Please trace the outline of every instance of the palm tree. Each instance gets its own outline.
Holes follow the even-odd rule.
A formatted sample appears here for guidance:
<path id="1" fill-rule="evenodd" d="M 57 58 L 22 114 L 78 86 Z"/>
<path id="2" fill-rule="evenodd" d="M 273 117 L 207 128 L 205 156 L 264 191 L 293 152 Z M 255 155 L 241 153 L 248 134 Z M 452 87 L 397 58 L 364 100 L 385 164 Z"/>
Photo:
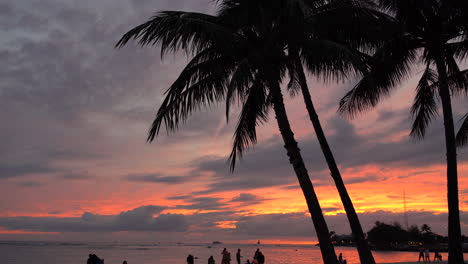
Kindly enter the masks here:
<path id="1" fill-rule="evenodd" d="M 426 233 L 430 233 L 431 231 L 430 225 L 429 227 L 427 224 L 423 224 L 421 227 L 421 232 Z"/>
<path id="2" fill-rule="evenodd" d="M 275 41 L 278 33 L 272 25 L 262 29 L 262 33 L 247 28 L 234 28 L 218 17 L 203 14 L 186 12 L 162 12 L 147 22 L 127 32 L 115 46 L 121 47 L 132 39 L 138 39 L 140 46 L 161 44 L 163 54 L 169 51 L 184 50 L 188 53 L 196 54 L 168 90 L 164 101 L 159 109 L 150 131 L 148 140 L 152 141 L 158 134 L 163 123 L 169 132 L 177 130 L 179 122 L 185 121 L 192 112 L 202 106 L 211 105 L 226 98 L 226 112 L 229 116 L 229 108 L 232 103 L 237 101 L 242 107 L 234 137 L 233 150 L 230 157 L 234 169 L 236 159 L 251 145 L 256 143 L 256 126 L 260 123 L 267 121 L 269 109 L 273 108 L 279 129 L 283 139 L 289 160 L 293 167 L 306 200 L 319 241 L 324 263 L 337 263 L 336 255 L 329 236 L 329 232 L 315 192 L 287 117 L 280 85 L 286 70 L 284 66 L 287 59 L 282 46 Z"/>
<path id="3" fill-rule="evenodd" d="M 352 1 L 331 1 L 324 5 L 321 1 L 230 0 L 224 2 L 224 8 L 220 10 L 223 17 L 234 17 L 242 22 L 242 26 L 261 28 L 268 24 L 274 24 L 281 29 L 277 43 L 283 43 L 289 54 L 288 69 L 290 80 L 288 87 L 293 94 L 301 90 L 307 110 L 318 140 L 346 212 L 357 247 L 361 263 L 376 263 L 367 242 L 358 217 L 326 138 L 316 111 L 312 101 L 303 67 L 303 60 L 310 72 L 328 79 L 337 79 L 346 78 L 350 72 L 365 70 L 365 64 L 360 56 L 342 43 L 351 44 L 358 47 L 375 44 L 364 33 L 372 32 L 372 28 L 363 25 L 371 25 L 382 30 L 382 21 L 386 16 L 374 10 L 373 6 L 362 2 L 356 3 Z M 329 21 L 330 17 L 334 18 L 340 17 L 343 22 L 339 24 L 335 21 Z M 343 39 L 343 32 L 352 34 Z M 341 37 L 340 42 L 335 41 L 338 33 Z M 359 25 L 361 32 L 357 32 L 355 23 Z M 243 15 L 242 19 L 238 18 Z"/>
<path id="4" fill-rule="evenodd" d="M 454 125 L 452 112 L 451 97 L 462 91 L 467 86 L 458 82 L 451 82 L 449 76 L 459 76 L 462 74 L 456 61 L 463 61 L 468 56 L 468 20 L 466 15 L 468 11 L 468 1 L 450 0 L 380 0 L 379 4 L 383 11 L 393 16 L 395 26 L 393 30 L 387 30 L 388 40 L 375 53 L 370 60 L 371 67 L 369 71 L 349 93 L 341 100 L 339 111 L 352 117 L 359 112 L 367 110 L 376 105 L 384 96 L 388 96 L 391 90 L 411 74 L 411 65 L 420 62 L 425 64 L 425 69 L 416 89 L 416 96 L 411 111 L 414 121 L 410 135 L 417 138 L 423 138 L 428 125 L 438 112 L 436 101 L 437 95 L 441 101 L 444 121 L 447 162 L 447 172 L 449 256 L 449 263 L 463 263 L 463 259 L 459 212 L 457 164 Z"/>

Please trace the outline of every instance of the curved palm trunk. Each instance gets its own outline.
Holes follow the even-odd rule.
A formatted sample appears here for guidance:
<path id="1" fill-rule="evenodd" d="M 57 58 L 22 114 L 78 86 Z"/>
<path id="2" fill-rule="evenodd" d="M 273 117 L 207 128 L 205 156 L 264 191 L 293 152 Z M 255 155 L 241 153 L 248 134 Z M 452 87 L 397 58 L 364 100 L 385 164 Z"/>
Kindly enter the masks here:
<path id="1" fill-rule="evenodd" d="M 451 103 L 450 93 L 447 81 L 447 76 L 446 67 L 443 59 L 439 58 L 436 62 L 440 85 L 439 89 L 439 93 L 442 103 L 444 121 L 447 164 L 447 178 L 448 224 L 449 250 L 448 263 L 453 264 L 464 263 L 463 260 L 462 243 L 459 212 L 458 185 L 456 147 L 454 127 L 453 117 Z"/>
<path id="2" fill-rule="evenodd" d="M 309 176 L 293 133 L 290 126 L 284 105 L 282 93 L 278 84 L 274 84 L 271 88 L 271 92 L 273 96 L 273 106 L 277 122 L 283 139 L 289 160 L 293 167 L 305 197 L 317 235 L 320 245 L 323 260 L 325 264 L 337 264 L 337 258 L 329 235 L 329 231 L 326 223 L 318 200 L 311 182 Z"/>
<path id="3" fill-rule="evenodd" d="M 352 232 L 357 248 L 361 264 L 375 264 L 374 258 L 369 247 L 356 212 L 351 199 L 344 184 L 332 152 L 329 146 L 323 130 L 313 104 L 301 62 L 296 58 L 294 62 L 296 65 L 296 69 L 299 75 L 299 80 L 304 100 L 308 113 L 316 134 L 318 140 L 327 163 L 332 177 L 334 181 L 344 207 Z"/>

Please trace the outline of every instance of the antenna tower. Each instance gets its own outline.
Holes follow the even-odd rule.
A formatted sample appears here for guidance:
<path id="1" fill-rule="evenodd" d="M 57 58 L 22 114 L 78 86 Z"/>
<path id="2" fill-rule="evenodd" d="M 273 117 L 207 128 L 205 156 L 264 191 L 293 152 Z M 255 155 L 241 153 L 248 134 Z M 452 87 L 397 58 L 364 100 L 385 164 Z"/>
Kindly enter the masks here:
<path id="1" fill-rule="evenodd" d="M 408 220 L 407 212 L 406 199 L 405 189 L 403 190 L 403 194 L 404 210 L 404 218 L 406 229 L 407 230 L 409 229 Z"/>

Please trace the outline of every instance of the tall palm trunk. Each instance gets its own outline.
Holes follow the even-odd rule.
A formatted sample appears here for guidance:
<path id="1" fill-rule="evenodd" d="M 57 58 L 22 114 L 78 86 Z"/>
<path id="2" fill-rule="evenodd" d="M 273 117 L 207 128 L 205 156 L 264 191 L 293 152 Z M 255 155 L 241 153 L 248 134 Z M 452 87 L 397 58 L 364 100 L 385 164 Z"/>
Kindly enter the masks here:
<path id="1" fill-rule="evenodd" d="M 306 107 L 318 140 L 327 163 L 332 177 L 334 181 L 344 207 L 352 232 L 357 248 L 361 264 L 375 264 L 374 258 L 369 247 L 356 212 L 351 199 L 344 184 L 332 152 L 329 146 L 313 104 L 301 62 L 298 56 L 293 54 L 294 58 L 295 67 L 298 74 L 301 89 Z"/>
<path id="2" fill-rule="evenodd" d="M 436 62 L 440 86 L 439 89 L 439 93 L 442 103 L 445 133 L 447 164 L 447 191 L 448 213 L 448 220 L 449 254 L 448 258 L 449 264 L 455 264 L 464 263 L 463 260 L 462 243 L 459 212 L 458 185 L 457 166 L 457 159 L 455 135 L 450 93 L 448 85 L 446 68 L 443 57 L 440 55 Z"/>
<path id="3" fill-rule="evenodd" d="M 317 235 L 320 245 L 323 260 L 325 264 L 337 264 L 337 258 L 329 234 L 329 230 L 326 223 L 318 200 L 313 187 L 296 141 L 290 126 L 286 112 L 281 91 L 278 84 L 273 84 L 271 90 L 273 97 L 273 107 L 280 132 L 282 136 L 290 163 L 292 164 L 297 177 L 306 200 Z"/>

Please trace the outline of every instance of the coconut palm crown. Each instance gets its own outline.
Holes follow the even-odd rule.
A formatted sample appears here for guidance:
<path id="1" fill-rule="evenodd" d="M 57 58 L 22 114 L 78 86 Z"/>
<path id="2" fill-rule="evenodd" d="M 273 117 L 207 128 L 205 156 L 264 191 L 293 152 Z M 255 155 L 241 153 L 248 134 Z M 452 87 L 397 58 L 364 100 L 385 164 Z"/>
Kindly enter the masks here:
<path id="1" fill-rule="evenodd" d="M 449 263 L 463 263 L 462 245 L 459 214 L 457 162 L 454 126 L 451 102 L 451 97 L 466 91 L 468 87 L 464 72 L 459 67 L 459 62 L 466 60 L 468 53 L 468 2 L 461 0 L 380 0 L 379 5 L 382 11 L 392 16 L 394 21 L 394 30 L 387 31 L 388 39 L 382 46 L 378 48 L 370 60 L 370 69 L 352 90 L 347 93 L 340 103 L 339 111 L 351 117 L 358 113 L 372 108 L 412 73 L 412 67 L 419 63 L 425 64 L 424 71 L 416 88 L 416 94 L 411 112 L 414 121 L 410 135 L 417 138 L 423 138 L 427 127 L 438 113 L 437 99 L 441 101 L 444 122 L 447 157 L 447 173 L 449 256 Z"/>

